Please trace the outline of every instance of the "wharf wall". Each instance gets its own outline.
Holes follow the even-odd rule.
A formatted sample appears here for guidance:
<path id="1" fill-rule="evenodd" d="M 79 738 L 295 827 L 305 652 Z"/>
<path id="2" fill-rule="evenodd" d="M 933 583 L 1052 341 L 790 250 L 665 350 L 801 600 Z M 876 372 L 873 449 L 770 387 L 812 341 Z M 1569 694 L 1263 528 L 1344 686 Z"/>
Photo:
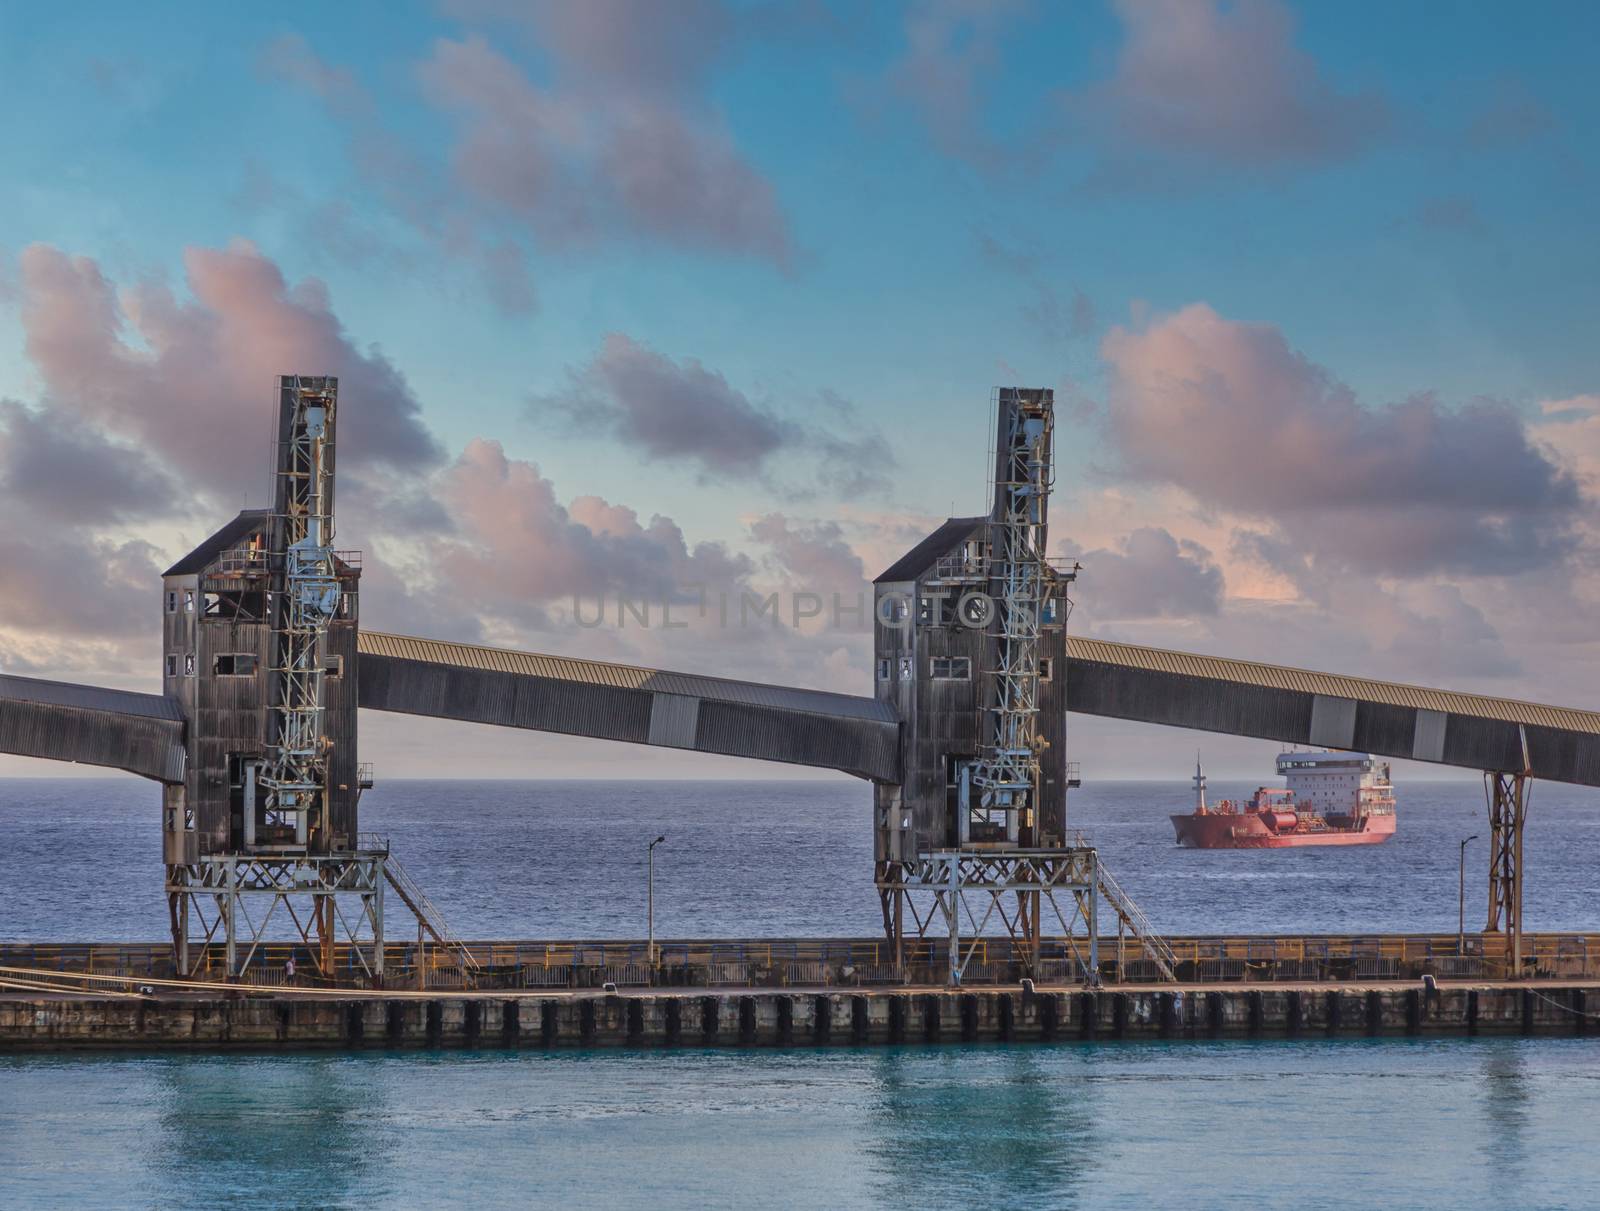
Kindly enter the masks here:
<path id="1" fill-rule="evenodd" d="M 1171 1039 L 1391 1037 L 1426 1035 L 1600 1035 L 1600 986 L 1473 984 L 1436 987 L 1214 986 L 1181 990 L 1024 990 L 1020 989 L 598 993 L 431 996 L 427 994 L 284 995 L 255 991 L 166 997 L 0 994 L 0 1051 L 65 1051 L 83 1049 L 206 1050 L 740 1046 L 744 1047 Z"/>

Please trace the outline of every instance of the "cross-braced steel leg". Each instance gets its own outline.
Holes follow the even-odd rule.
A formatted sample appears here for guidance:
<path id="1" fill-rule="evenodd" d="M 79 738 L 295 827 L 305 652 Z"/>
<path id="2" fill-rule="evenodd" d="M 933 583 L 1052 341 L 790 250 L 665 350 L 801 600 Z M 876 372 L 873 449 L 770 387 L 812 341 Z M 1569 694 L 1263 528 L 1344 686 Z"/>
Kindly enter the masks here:
<path id="1" fill-rule="evenodd" d="M 1505 933 L 1513 974 L 1521 974 L 1523 917 L 1522 910 L 1523 831 L 1531 780 L 1525 773 L 1487 772 L 1485 778 L 1490 820 L 1490 859 L 1487 933 Z"/>

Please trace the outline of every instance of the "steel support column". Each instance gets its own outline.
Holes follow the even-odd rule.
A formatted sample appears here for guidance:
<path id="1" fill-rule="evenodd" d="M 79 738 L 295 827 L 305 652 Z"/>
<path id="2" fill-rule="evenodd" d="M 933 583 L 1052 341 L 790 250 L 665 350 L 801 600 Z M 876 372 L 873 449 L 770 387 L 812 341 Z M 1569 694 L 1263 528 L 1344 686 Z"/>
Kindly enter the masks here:
<path id="1" fill-rule="evenodd" d="M 1524 773 L 1488 772 L 1485 777 L 1490 826 L 1489 889 L 1486 932 L 1505 934 L 1512 975 L 1521 973 L 1523 918 L 1522 909 L 1523 831 L 1532 779 Z"/>

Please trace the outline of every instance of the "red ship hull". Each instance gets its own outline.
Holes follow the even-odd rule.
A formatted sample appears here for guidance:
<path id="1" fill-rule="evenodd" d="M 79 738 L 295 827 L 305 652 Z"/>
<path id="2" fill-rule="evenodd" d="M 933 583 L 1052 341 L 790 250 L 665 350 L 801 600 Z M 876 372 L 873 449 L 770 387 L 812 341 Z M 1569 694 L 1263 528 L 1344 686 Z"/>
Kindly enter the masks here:
<path id="1" fill-rule="evenodd" d="M 1388 840 L 1396 831 L 1396 817 L 1392 814 L 1368 815 L 1358 821 L 1347 823 L 1330 821 L 1327 827 L 1306 829 L 1301 827 L 1280 831 L 1265 819 L 1269 813 L 1247 812 L 1205 813 L 1170 816 L 1175 829 L 1177 843 L 1182 847 L 1208 849 L 1278 848 L 1312 846 L 1377 844 Z"/>

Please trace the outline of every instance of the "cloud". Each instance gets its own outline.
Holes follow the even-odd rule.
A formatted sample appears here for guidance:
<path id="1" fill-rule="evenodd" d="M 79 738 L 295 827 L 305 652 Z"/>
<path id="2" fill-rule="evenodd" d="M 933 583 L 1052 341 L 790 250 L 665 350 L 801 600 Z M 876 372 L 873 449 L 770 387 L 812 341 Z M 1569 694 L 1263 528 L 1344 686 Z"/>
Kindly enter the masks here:
<path id="1" fill-rule="evenodd" d="M 1466 138 L 1468 145 L 1476 150 L 1494 150 L 1525 145 L 1554 128 L 1556 119 L 1547 106 L 1537 98 L 1524 82 L 1514 77 L 1506 77 L 1499 80 L 1485 102 L 1473 115 L 1467 127 Z"/>
<path id="2" fill-rule="evenodd" d="M 157 634 L 156 594 L 163 565 L 157 548 L 141 540 L 112 541 L 77 532 L 18 524 L 23 519 L 8 509 L 8 524 L 0 533 L 0 622 L 7 631 L 56 637 L 115 638 L 146 637 L 147 647 Z"/>
<path id="3" fill-rule="evenodd" d="M 320 57 L 301 33 L 287 33 L 272 40 L 262 49 L 259 66 L 268 75 L 299 86 L 327 104 L 334 112 L 347 116 L 369 114 L 373 107 L 373 101 L 352 71 L 329 63 Z"/>
<path id="4" fill-rule="evenodd" d="M 850 602 L 868 586 L 863 560 L 848 540 L 843 527 L 835 521 L 800 522 L 781 513 L 773 512 L 756 519 L 750 526 L 750 535 L 768 549 L 772 566 L 793 590 L 827 596 L 837 593 Z"/>
<path id="5" fill-rule="evenodd" d="M 1093 302 L 1081 289 L 1072 288 L 1069 298 L 1050 280 L 1043 256 L 1011 249 L 987 232 L 978 232 L 978 249 L 984 259 L 1014 275 L 1026 289 L 1027 295 L 1020 307 L 1021 313 L 1040 333 L 1053 342 L 1062 343 L 1091 337 L 1099 324 Z"/>
<path id="6" fill-rule="evenodd" d="M 573 240 L 644 238 L 691 249 L 754 256 L 787 268 L 793 256 L 788 227 L 770 183 L 742 157 L 715 115 L 685 89 L 697 72 L 682 66 L 681 40 L 668 39 L 652 53 L 631 35 L 624 39 L 592 37 L 592 17 L 573 13 L 550 24 L 564 34 L 556 41 L 557 84 L 542 88 L 480 36 L 439 40 L 420 73 L 427 95 L 459 124 L 451 165 L 462 190 L 542 236 Z M 646 4 L 648 11 L 665 16 L 668 10 Z M 625 64 L 653 65 L 630 72 Z"/>
<path id="7" fill-rule="evenodd" d="M 999 69 L 1003 39 L 1013 21 L 1028 10 L 1027 0 L 921 0 L 908 8 L 903 25 L 905 51 L 888 72 L 889 91 L 913 108 L 926 125 L 938 147 L 947 154 L 991 162 L 999 151 L 981 127 L 985 80 Z"/>
<path id="8" fill-rule="evenodd" d="M 591 436 L 608 436 L 654 460 L 688 463 L 707 476 L 757 479 L 772 471 L 779 456 L 800 455 L 818 459 L 817 480 L 836 491 L 853 494 L 869 490 L 894 460 L 887 443 L 879 434 L 861 429 L 854 408 L 835 393 L 823 391 L 821 404 L 833 417 L 827 425 L 804 425 L 755 402 L 720 374 L 692 357 L 678 362 L 620 333 L 610 333 L 589 363 L 569 371 L 566 389 L 532 399 L 530 408 L 536 418 L 548 412 L 568 419 L 577 430 Z"/>
<path id="9" fill-rule="evenodd" d="M 1553 452 L 1555 457 L 1581 481 L 1592 497 L 1600 498 L 1600 392 L 1544 402 L 1541 406 L 1542 417 L 1532 428 L 1533 435 Z"/>
<path id="10" fill-rule="evenodd" d="M 1423 227 L 1443 231 L 1481 231 L 1485 225 L 1474 201 L 1469 197 L 1453 195 L 1426 199 L 1417 210 L 1416 219 Z"/>
<path id="11" fill-rule="evenodd" d="M 1142 156 L 1191 167 L 1241 168 L 1322 163 L 1344 159 L 1366 148 L 1385 130 L 1388 107 L 1380 95 L 1343 92 L 1327 79 L 1313 58 L 1295 46 L 1292 12 L 1274 0 L 1119 0 L 1115 6 L 1126 35 L 1111 76 L 1081 92 L 1063 97 L 1070 125 L 1099 145 L 1110 161 L 1136 161 Z"/>
<path id="12" fill-rule="evenodd" d="M 692 597 L 696 585 L 737 585 L 750 570 L 749 561 L 717 543 L 690 544 L 674 521 L 659 514 L 643 524 L 634 511 L 593 496 L 581 496 L 564 505 L 558 501 L 553 484 L 532 463 L 508 457 L 497 441 L 474 438 L 441 477 L 440 492 L 461 528 L 462 537 L 442 539 L 433 549 L 441 589 L 458 583 L 489 611 L 525 621 L 541 618 L 546 605 L 574 595 L 621 594 L 660 601 Z"/>
<path id="13" fill-rule="evenodd" d="M 737 28 L 735 14 L 720 0 L 683 0 L 668 6 L 649 0 L 587 0 L 581 5 L 552 0 L 447 0 L 446 11 L 466 21 L 501 21 L 520 27 L 551 53 L 578 84 L 598 92 L 620 89 L 673 100 L 693 96 L 715 61 L 729 50 Z"/>
<path id="14" fill-rule="evenodd" d="M 1198 303 L 1139 329 L 1115 328 L 1101 342 L 1109 376 L 1109 434 L 1127 475 L 1136 480 L 1174 484 L 1205 507 L 1273 522 L 1284 537 L 1315 555 L 1351 567 L 1408 577 L 1444 569 L 1502 576 L 1556 561 L 1571 549 L 1571 525 L 1583 502 L 1576 482 L 1532 441 L 1518 414 L 1502 404 L 1479 401 L 1451 411 L 1428 393 L 1377 409 L 1362 406 L 1347 386 L 1291 348 L 1281 332 L 1269 325 L 1232 322 Z"/>
<path id="15" fill-rule="evenodd" d="M 179 495 L 173 482 L 155 462 L 136 449 L 109 441 L 81 418 L 61 407 L 33 410 L 15 401 L 0 400 L 0 497 L 10 509 L 28 507 L 45 525 L 103 523 L 160 516 L 172 512 Z"/>
<path id="16" fill-rule="evenodd" d="M 1218 614 L 1224 594 L 1224 580 L 1208 549 L 1190 540 L 1179 540 L 1163 527 L 1141 527 L 1128 534 L 1113 549 L 1099 548 L 1083 553 L 1080 597 L 1095 620 L 1185 618 Z"/>
<path id="17" fill-rule="evenodd" d="M 92 259 L 70 256 L 50 246 L 34 244 L 22 252 L 22 317 L 27 353 L 44 385 L 44 401 L 53 414 L 98 429 L 153 452 L 192 489 L 237 501 L 238 485 L 257 483 L 279 374 L 295 372 L 338 375 L 341 380 L 341 459 L 354 481 L 370 471 L 422 471 L 442 461 L 442 448 L 421 420 L 420 406 L 404 377 L 378 350 L 359 350 L 346 335 L 322 284 L 313 278 L 291 286 L 274 263 L 242 241 L 224 249 L 189 248 L 184 255 L 189 298 L 181 299 L 164 285 L 145 283 L 119 293 Z M 114 450 L 102 443 L 96 455 L 105 463 L 114 459 Z"/>
<path id="18" fill-rule="evenodd" d="M 620 333 L 610 333 L 589 365 L 570 374 L 571 386 L 565 394 L 537 402 L 569 412 L 575 423 L 597 426 L 652 459 L 690 460 L 706 471 L 748 476 L 759 472 L 767 458 L 796 436 L 793 426 L 753 404 L 743 393 L 731 387 L 723 376 L 691 358 L 679 364 Z"/>

